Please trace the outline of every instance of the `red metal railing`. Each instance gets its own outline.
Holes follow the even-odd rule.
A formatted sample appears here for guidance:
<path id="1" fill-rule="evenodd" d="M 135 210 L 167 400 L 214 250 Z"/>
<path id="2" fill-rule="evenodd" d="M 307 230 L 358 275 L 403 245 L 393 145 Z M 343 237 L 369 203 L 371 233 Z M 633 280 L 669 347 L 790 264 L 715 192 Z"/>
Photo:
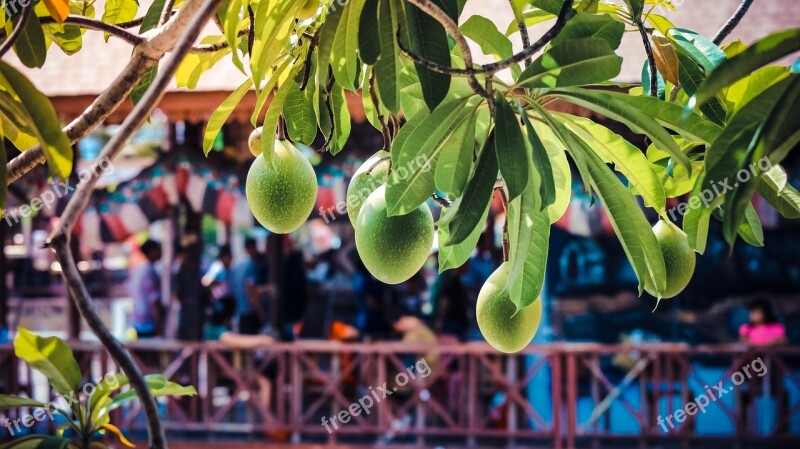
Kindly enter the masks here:
<path id="1" fill-rule="evenodd" d="M 610 440 L 631 440 L 643 447 L 649 444 L 695 446 L 712 439 L 733 441 L 743 448 L 753 441 L 800 441 L 800 347 L 755 349 L 734 345 L 692 347 L 682 344 L 650 344 L 635 346 L 564 343 L 531 346 L 520 354 L 502 355 L 482 343 L 428 347 L 401 343 L 357 344 L 306 341 L 275 345 L 255 351 L 238 351 L 213 343 L 189 343 L 166 341 L 140 341 L 128 347 L 147 373 L 163 373 L 173 381 L 197 386 L 197 397 L 160 400 L 164 424 L 179 438 L 189 432 L 199 435 L 258 433 L 258 440 L 351 442 L 372 443 L 377 441 L 431 445 L 438 443 L 484 447 L 542 444 L 554 447 L 598 446 Z M 29 368 L 15 359 L 11 347 L 0 347 L 0 375 L 5 393 L 34 394 L 39 400 L 49 393 L 33 380 Z M 99 346 L 82 342 L 73 346 L 87 379 L 98 379 L 116 368 Z M 706 412 L 687 415 L 681 421 L 671 414 L 721 382 L 730 392 L 707 405 Z M 117 411 L 112 420 L 123 429 L 143 429 L 144 422 L 138 405 Z M 330 419 L 367 397 L 372 396 L 370 412 L 348 413 L 350 422 L 333 424 Z M 738 386 L 731 385 L 731 376 L 747 367 L 752 374 Z M 667 415 L 676 418 L 664 425 Z M 407 368 L 416 366 L 416 376 Z"/>

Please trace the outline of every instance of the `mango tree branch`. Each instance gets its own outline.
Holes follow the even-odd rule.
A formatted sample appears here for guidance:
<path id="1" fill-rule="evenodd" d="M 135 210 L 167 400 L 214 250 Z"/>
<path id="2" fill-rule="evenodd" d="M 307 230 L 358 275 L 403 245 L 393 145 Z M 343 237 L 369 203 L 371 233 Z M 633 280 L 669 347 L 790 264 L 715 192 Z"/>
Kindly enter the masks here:
<path id="1" fill-rule="evenodd" d="M 715 44 L 720 45 L 722 42 L 733 30 L 741 21 L 748 11 L 754 0 L 743 0 L 737 9 L 731 17 L 716 34 L 712 40 Z"/>
<path id="2" fill-rule="evenodd" d="M 107 23 L 102 21 L 79 15 L 68 15 L 62 23 L 76 25 L 86 29 L 105 32 L 133 45 L 137 45 L 143 42 L 143 38 L 136 34 L 131 32 L 124 28 L 114 24 Z M 41 17 L 40 21 L 42 25 L 48 25 L 58 23 L 51 17 Z"/>
<path id="3" fill-rule="evenodd" d="M 470 47 L 465 37 L 458 28 L 458 24 L 443 10 L 437 5 L 430 0 L 406 0 L 410 3 L 416 6 L 424 12 L 439 22 L 450 36 L 454 39 L 462 54 L 466 68 L 469 69 L 473 68 L 474 64 Z M 488 95 L 478 80 L 474 71 L 467 74 L 469 83 L 474 92 L 486 98 L 490 101 L 493 100 Z"/>
<path id="4" fill-rule="evenodd" d="M 130 93 L 148 70 L 157 64 L 168 50 L 169 52 L 180 35 L 176 31 L 185 27 L 189 17 L 197 11 L 198 2 L 188 2 L 164 25 L 142 35 L 143 41 L 134 48 L 133 56 L 125 67 L 106 90 L 102 92 L 84 112 L 64 127 L 64 131 L 73 144 L 80 140 L 115 111 L 128 97 Z M 7 184 L 11 184 L 39 165 L 45 162 L 45 156 L 38 145 L 25 151 L 6 164 Z"/>
<path id="5" fill-rule="evenodd" d="M 156 42 L 156 48 L 166 45 L 169 39 L 173 39 L 172 52 L 143 97 L 123 123 L 119 131 L 108 143 L 94 164 L 89 178 L 81 182 L 67 205 L 47 243 L 54 248 L 70 293 L 81 315 L 121 369 L 125 373 L 141 402 L 147 418 L 150 449 L 163 449 L 167 447 L 164 431 L 159 419 L 156 403 L 139 368 L 128 351 L 114 337 L 104 325 L 95 310 L 90 296 L 82 279 L 69 244 L 71 230 L 89 202 L 101 171 L 99 165 L 101 161 L 112 161 L 135 131 L 139 129 L 163 96 L 181 62 L 190 49 L 204 25 L 215 12 L 221 0 L 189 0 L 177 15 L 160 30 L 161 34 L 154 34 L 148 42 Z M 147 46 L 135 48 L 133 60 L 142 56 Z"/>
<path id="6" fill-rule="evenodd" d="M 650 85 L 650 96 L 654 97 L 658 97 L 658 73 L 650 39 L 646 29 L 642 18 L 640 16 L 634 20 L 642 39 L 647 57 L 649 67 Z"/>
<path id="7" fill-rule="evenodd" d="M 33 6 L 29 4 L 27 5 L 23 5 L 20 17 L 14 29 L 5 41 L 4 40 L 0 46 L 0 58 L 2 58 L 12 47 L 17 40 L 22 34 L 25 28 L 26 23 L 30 15 L 30 12 Z"/>
<path id="8" fill-rule="evenodd" d="M 508 58 L 494 63 L 490 63 L 475 67 L 468 65 L 465 69 L 455 68 L 439 64 L 425 59 L 413 53 L 402 45 L 402 42 L 398 39 L 399 48 L 404 54 L 415 62 L 422 64 L 431 70 L 441 73 L 459 76 L 468 76 L 480 74 L 493 74 L 525 60 L 531 57 L 538 51 L 543 48 L 559 34 L 568 20 L 571 13 L 574 0 L 565 0 L 554 25 L 539 39 L 528 47 Z M 420 0 L 408 0 L 413 3 Z"/>

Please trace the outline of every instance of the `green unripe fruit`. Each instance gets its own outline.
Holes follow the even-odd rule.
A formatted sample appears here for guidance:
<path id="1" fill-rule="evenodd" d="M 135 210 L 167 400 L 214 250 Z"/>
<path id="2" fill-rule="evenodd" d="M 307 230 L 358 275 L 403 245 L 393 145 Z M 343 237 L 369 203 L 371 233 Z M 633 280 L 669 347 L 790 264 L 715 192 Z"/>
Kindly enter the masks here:
<path id="1" fill-rule="evenodd" d="M 373 192 L 379 187 L 387 182 L 390 163 L 389 159 L 378 163 L 381 158 L 386 158 L 390 157 L 390 153 L 386 151 L 382 150 L 372 156 L 358 168 L 351 179 L 347 189 L 346 202 L 348 217 L 354 227 L 362 206 L 369 196 Z"/>
<path id="2" fill-rule="evenodd" d="M 388 284 L 397 284 L 408 280 L 421 269 L 428 257 L 432 247 L 434 230 L 432 215 L 428 205 L 424 203 L 406 215 L 389 217 L 385 194 L 387 189 L 382 185 L 369 196 L 359 212 L 355 226 L 355 237 L 357 250 L 366 268 L 379 280 Z"/>
<path id="3" fill-rule="evenodd" d="M 476 306 L 476 316 L 480 331 L 488 343 L 497 350 L 506 353 L 515 353 L 525 348 L 533 339 L 540 325 L 542 314 L 542 298 L 537 299 L 534 303 L 519 310 L 512 301 L 509 294 L 505 291 L 510 265 L 506 261 L 490 276 L 480 290 Z"/>
<path id="4" fill-rule="evenodd" d="M 300 20 L 305 20 L 315 16 L 319 8 L 320 4 L 320 0 L 307 0 L 298 12 L 296 17 Z"/>
<path id="5" fill-rule="evenodd" d="M 256 157 L 260 156 L 263 152 L 262 135 L 262 127 L 257 127 L 250 135 L 248 139 L 248 146 L 252 154 Z"/>
<path id="6" fill-rule="evenodd" d="M 660 219 L 653 229 L 664 259 L 666 272 L 666 289 L 661 299 L 673 298 L 686 288 L 693 275 L 696 263 L 696 254 L 689 244 L 687 235 L 679 228 L 670 222 Z M 645 291 L 656 297 L 652 282 L 648 279 L 645 284 Z"/>
<path id="7" fill-rule="evenodd" d="M 289 233 L 297 229 L 305 222 L 315 205 L 317 196 L 317 182 L 315 173 L 311 165 L 298 149 L 289 142 L 277 140 L 271 157 L 272 161 L 271 167 L 266 161 L 263 154 L 257 157 L 250 168 L 246 182 L 246 196 L 253 214 L 262 225 L 272 232 L 282 234 Z"/>

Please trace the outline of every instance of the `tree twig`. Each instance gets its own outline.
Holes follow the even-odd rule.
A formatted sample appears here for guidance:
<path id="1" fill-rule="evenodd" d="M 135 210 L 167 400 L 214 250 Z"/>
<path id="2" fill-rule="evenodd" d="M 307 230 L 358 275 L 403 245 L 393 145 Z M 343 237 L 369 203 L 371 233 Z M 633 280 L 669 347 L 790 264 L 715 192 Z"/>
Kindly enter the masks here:
<path id="1" fill-rule="evenodd" d="M 524 18 L 520 15 L 517 21 L 517 26 L 521 37 L 523 48 L 524 49 L 528 48 L 531 45 L 529 32 Z M 524 62 L 525 67 L 529 66 L 533 59 L 529 56 Z M 514 8 L 513 4 L 513 0 L 509 0 L 512 4 L 512 8 Z"/>
<path id="2" fill-rule="evenodd" d="M 634 19 L 636 25 L 638 29 L 642 39 L 647 57 L 649 67 L 650 83 L 650 96 L 654 97 L 658 97 L 658 73 L 651 42 L 643 21 L 641 17 L 639 17 Z"/>
<path id="3" fill-rule="evenodd" d="M 464 69 L 446 66 L 425 59 L 413 53 L 398 40 L 398 45 L 402 53 L 415 62 L 422 64 L 429 69 L 441 73 L 459 76 L 467 76 L 481 74 L 495 73 L 509 67 L 514 64 L 519 63 L 532 56 L 546 45 L 560 33 L 570 16 L 574 0 L 565 0 L 565 1 L 555 23 L 540 39 L 533 43 L 528 47 L 508 58 L 494 63 L 489 63 L 477 67 L 468 66 Z"/>
<path id="4" fill-rule="evenodd" d="M 430 0 L 406 0 L 439 22 L 450 36 L 454 39 L 461 52 L 467 69 L 472 69 L 474 65 L 472 54 L 468 43 L 465 37 L 458 28 L 458 24 L 443 10 L 437 5 Z M 488 99 L 490 98 L 481 85 L 474 72 L 469 72 L 467 75 L 470 86 L 476 93 Z"/>
<path id="5" fill-rule="evenodd" d="M 174 10 L 175 0 L 165 0 L 162 10 L 160 18 L 158 22 L 159 25 L 162 25 L 168 21 L 172 14 L 173 8 Z"/>
<path id="6" fill-rule="evenodd" d="M 725 38 L 729 35 L 745 16 L 753 2 L 753 0 L 742 0 L 741 4 L 730 18 L 717 33 L 712 40 L 715 44 L 720 45 Z"/>
<path id="7" fill-rule="evenodd" d="M 30 4 L 23 4 L 21 14 L 16 26 L 12 32 L 8 37 L 0 46 L 0 59 L 7 53 L 22 34 L 25 28 L 28 19 L 29 19 L 31 10 L 34 6 Z"/>
<path id="8" fill-rule="evenodd" d="M 68 15 L 63 23 L 68 24 L 76 25 L 86 29 L 105 32 L 122 40 L 133 45 L 141 44 L 145 39 L 139 35 L 133 33 L 118 25 L 107 23 L 102 21 L 79 15 Z M 51 17 L 41 17 L 40 22 L 44 25 L 48 25 L 58 23 Z"/>

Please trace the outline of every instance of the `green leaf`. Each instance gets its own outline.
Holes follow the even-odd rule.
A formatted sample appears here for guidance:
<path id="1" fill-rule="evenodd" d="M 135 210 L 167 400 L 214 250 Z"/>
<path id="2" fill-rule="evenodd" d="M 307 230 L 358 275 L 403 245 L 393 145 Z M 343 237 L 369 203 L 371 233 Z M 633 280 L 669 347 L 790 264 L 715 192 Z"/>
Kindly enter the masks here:
<path id="1" fill-rule="evenodd" d="M 476 120 L 478 114 L 472 113 L 459 126 L 453 133 L 445 145 L 448 151 L 442 151 L 439 156 L 434 176 L 436 190 L 445 193 L 452 198 L 460 197 L 468 181 L 473 165 L 473 157 L 475 150 Z M 440 230 L 440 238 L 443 231 Z"/>
<path id="2" fill-rule="evenodd" d="M 463 34 L 480 46 L 482 52 L 487 55 L 493 55 L 499 60 L 510 58 L 513 54 L 512 42 L 504 35 L 500 32 L 492 21 L 482 16 L 475 15 L 468 18 L 460 27 Z"/>
<path id="3" fill-rule="evenodd" d="M 759 194 L 783 216 L 788 219 L 796 219 L 800 218 L 800 192 L 789 183 L 787 175 L 784 169 L 779 165 L 774 165 L 759 178 L 757 188 Z"/>
<path id="4" fill-rule="evenodd" d="M 615 54 L 608 41 L 598 38 L 587 38 L 567 41 L 551 48 L 543 54 L 524 70 L 517 82 L 520 87 L 535 88 L 548 88 L 581 85 L 603 82 L 613 78 L 619 74 L 621 69 L 622 58 Z"/>
<path id="5" fill-rule="evenodd" d="M 21 408 L 25 407 L 30 408 L 44 408 L 46 404 L 26 397 L 10 395 L 0 394 L 0 410 L 8 410 Z"/>
<path id="6" fill-rule="evenodd" d="M 572 195 L 572 179 L 571 168 L 566 155 L 567 150 L 563 142 L 559 139 L 551 128 L 545 124 L 538 122 L 532 123 L 537 134 L 542 142 L 552 169 L 552 174 L 555 190 L 555 198 L 554 203 L 546 207 L 551 224 L 556 222 L 561 219 L 568 209 Z"/>
<path id="7" fill-rule="evenodd" d="M 745 218 L 738 227 L 738 235 L 741 236 L 744 241 L 753 246 L 760 247 L 764 247 L 764 237 L 762 225 L 759 217 L 755 209 L 752 204 L 748 204 L 745 213 Z"/>
<path id="8" fill-rule="evenodd" d="M 626 125 L 634 132 L 646 135 L 663 150 L 669 153 L 676 161 L 691 170 L 688 157 L 682 152 L 670 134 L 657 122 L 650 116 L 643 114 L 633 105 L 625 101 L 618 100 L 619 97 L 610 96 L 607 92 L 580 88 L 561 89 L 550 92 L 570 102 L 587 108 Z"/>
<path id="9" fill-rule="evenodd" d="M 344 95 L 343 89 L 339 87 L 334 86 L 333 90 L 330 95 L 331 104 L 333 115 L 333 127 L 334 137 L 330 145 L 330 152 L 334 156 L 344 148 L 349 138 L 351 130 L 351 120 L 349 110 Z"/>
<path id="10" fill-rule="evenodd" d="M 140 34 L 155 28 L 158 26 L 161 16 L 166 0 L 154 0 L 148 8 L 145 14 L 141 26 L 140 24 L 139 32 Z"/>
<path id="11" fill-rule="evenodd" d="M 324 23 L 320 26 L 320 37 L 318 42 L 317 51 L 318 56 L 316 76 L 317 85 L 322 90 L 328 83 L 329 69 L 331 58 L 332 49 L 336 38 L 338 27 L 342 19 L 345 8 L 339 7 L 332 7 L 328 9 Z"/>
<path id="12" fill-rule="evenodd" d="M 787 80 L 789 84 L 766 117 L 750 142 L 742 142 L 741 148 L 747 145 L 742 161 L 738 166 L 737 178 L 740 182 L 735 185 L 733 192 L 726 194 L 725 199 L 725 221 L 723 227 L 723 233 L 727 241 L 732 245 L 741 224 L 746 217 L 747 208 L 751 206 L 751 199 L 757 188 L 757 182 L 750 182 L 750 178 L 760 177 L 763 170 L 762 162 L 767 162 L 771 168 L 771 163 L 778 163 L 788 154 L 789 150 L 800 144 L 800 117 L 795 112 L 796 105 L 800 99 L 800 75 L 793 75 Z M 743 181 L 740 176 L 743 171 L 748 172 L 748 182 Z"/>
<path id="13" fill-rule="evenodd" d="M 699 34 L 689 30 L 677 28 L 674 28 L 668 31 L 667 36 L 673 44 L 681 49 L 687 54 L 707 72 L 712 70 L 720 64 L 727 58 L 724 52 L 715 44 L 710 40 Z"/>
<path id="14" fill-rule="evenodd" d="M 186 56 L 179 66 L 175 76 L 177 87 L 186 87 L 190 89 L 195 89 L 201 76 L 232 51 L 228 47 L 227 49 L 210 53 L 191 53 Z M 201 44 L 215 44 L 226 41 L 224 36 L 207 36 L 200 41 Z"/>
<path id="15" fill-rule="evenodd" d="M 709 144 L 718 136 L 722 129 L 719 125 L 692 111 L 687 110 L 679 105 L 648 96 L 635 96 L 610 91 L 606 93 L 609 97 L 621 102 L 625 102 L 639 110 L 641 114 L 651 117 L 661 125 L 678 133 L 689 139 Z"/>
<path id="16" fill-rule="evenodd" d="M 635 20 L 639 20 L 641 17 L 644 9 L 644 5 L 645 1 L 643 0 L 625 0 L 625 3 L 628 7 L 629 12 L 631 13 L 631 17 Z"/>
<path id="17" fill-rule="evenodd" d="M 258 91 L 266 74 L 288 42 L 293 28 L 297 9 L 302 6 L 302 2 L 290 1 L 260 1 L 255 12 L 255 37 L 250 62 L 252 77 Z M 226 28 L 226 35 L 231 46 L 235 48 L 238 38 L 238 31 L 240 20 L 234 13 L 233 17 L 226 17 L 226 19 L 234 21 L 234 25 Z M 237 52 L 234 52 L 234 61 L 238 60 Z M 241 12 L 234 10 L 243 16 L 244 12 L 242 7 Z M 350 58 L 354 57 L 351 53 Z"/>
<path id="18" fill-rule="evenodd" d="M 345 89 L 352 91 L 356 89 L 355 81 L 360 70 L 360 65 L 357 58 L 359 41 L 359 25 L 365 0 L 349 0 L 345 6 L 337 30 L 332 49 L 331 60 L 331 65 L 335 79 Z"/>
<path id="19" fill-rule="evenodd" d="M 50 24 L 42 26 L 46 38 L 51 40 L 67 55 L 72 55 L 78 52 L 82 47 L 82 39 L 84 31 L 79 26 L 68 24 Z M 74 5 L 69 5 L 74 14 L 79 13 L 82 8 L 75 7 Z"/>
<path id="20" fill-rule="evenodd" d="M 405 10 L 407 26 L 407 34 L 411 51 L 426 60 L 447 66 L 451 65 L 448 37 L 442 25 L 432 17 L 425 13 L 409 2 L 405 2 Z M 432 112 L 444 100 L 449 88 L 451 79 L 450 75 L 439 73 L 429 69 L 421 64 L 415 64 L 422 88 L 425 101 Z"/>
<path id="21" fill-rule="evenodd" d="M 765 119 L 753 156 L 755 161 L 767 156 L 773 164 L 781 162 L 788 154 L 795 147 L 800 143 L 800 116 L 796 109 L 800 101 L 800 74 L 792 74 L 789 79 L 789 85 Z"/>
<path id="22" fill-rule="evenodd" d="M 362 10 L 358 29 L 359 47 L 359 55 L 362 61 L 366 64 L 371 65 L 375 64 L 381 52 L 380 32 L 378 18 L 378 11 L 381 0 L 366 0 Z"/>
<path id="23" fill-rule="evenodd" d="M 263 154 L 266 162 L 271 165 L 271 158 L 275 144 L 276 133 L 280 117 L 282 113 L 286 97 L 294 84 L 294 77 L 300 69 L 300 66 L 296 66 L 292 70 L 289 77 L 283 85 L 279 86 L 273 97 L 268 109 L 263 123 L 262 142 Z"/>
<path id="24" fill-rule="evenodd" d="M 139 81 L 131 92 L 130 96 L 131 100 L 134 105 L 138 103 L 147 91 L 155 78 L 157 74 L 158 68 L 157 66 L 153 66 L 147 70 L 140 81 Z"/>
<path id="25" fill-rule="evenodd" d="M 677 47 L 676 52 L 679 62 L 679 77 L 681 84 L 681 88 L 690 96 L 694 95 L 698 87 L 703 81 L 706 75 L 702 67 L 681 47 Z M 715 97 L 710 99 L 699 108 L 709 119 L 720 125 L 725 123 L 727 114 L 724 106 L 720 99 Z"/>
<path id="26" fill-rule="evenodd" d="M 443 209 L 438 225 L 438 241 L 447 243 L 440 243 L 438 255 L 439 267 L 439 274 L 444 271 L 462 266 L 471 256 L 480 238 L 490 210 L 491 202 L 487 202 L 482 215 L 478 222 L 466 239 L 459 243 L 455 244 L 450 244 L 450 223 L 456 216 L 463 197 L 459 197 L 451 207 Z"/>
<path id="27" fill-rule="evenodd" d="M 106 420 L 108 411 L 107 408 L 111 403 L 111 395 L 125 386 L 129 384 L 129 379 L 122 373 L 107 376 L 103 381 L 98 383 L 89 400 L 90 421 L 94 428 L 98 428 L 107 423 Z"/>
<path id="28" fill-rule="evenodd" d="M 690 245 L 696 252 L 703 254 L 706 247 L 712 209 L 708 207 L 690 207 L 684 215 L 682 224 Z M 702 198 L 701 192 L 704 190 L 705 175 L 700 175 L 697 180 L 689 198 Z"/>
<path id="29" fill-rule="evenodd" d="M 174 382 L 167 380 L 164 375 L 158 374 L 144 376 L 145 380 L 153 397 L 176 396 L 194 396 L 197 394 L 196 389 L 192 386 L 182 386 Z M 108 406 L 107 413 L 137 398 L 136 391 L 132 389 L 117 395 Z"/>
<path id="30" fill-rule="evenodd" d="M 694 94 L 693 104 L 702 105 L 709 100 L 714 98 L 722 88 L 748 75 L 758 68 L 779 59 L 796 51 L 800 50 L 800 28 L 794 28 L 789 30 L 781 31 L 770 35 L 758 41 L 739 54 L 725 61 L 717 67 L 699 87 Z"/>
<path id="31" fill-rule="evenodd" d="M 496 110 L 495 115 L 495 149 L 498 159 L 498 165 L 508 191 L 509 202 L 521 195 L 528 185 L 528 170 L 530 158 L 527 152 L 525 142 L 517 116 L 501 92 L 498 92 L 495 99 Z"/>
<path id="32" fill-rule="evenodd" d="M 752 139 L 756 132 L 758 127 L 768 115 L 774 106 L 784 94 L 791 80 L 787 79 L 772 86 L 735 113 L 720 134 L 709 147 L 705 155 L 705 172 L 707 181 L 702 188 L 711 188 L 713 182 L 720 182 L 733 179 L 738 171 L 747 163 L 745 159 Z"/>
<path id="33" fill-rule="evenodd" d="M 217 136 L 227 121 L 234 110 L 253 85 L 253 80 L 249 78 L 235 90 L 231 94 L 212 114 L 207 124 L 203 139 L 203 150 L 205 155 L 208 155 L 212 148 Z M 266 152 L 273 147 L 264 147 Z"/>
<path id="34" fill-rule="evenodd" d="M 452 145 L 459 145 L 459 142 L 451 143 L 450 137 L 474 110 L 474 106 L 467 106 L 471 97 L 464 97 L 443 103 L 429 114 L 419 113 L 402 127 L 393 144 L 392 151 L 392 171 L 387 183 L 386 197 L 389 216 L 404 215 L 415 209 L 429 198 L 435 190 L 434 170 L 441 152 L 458 151 Z"/>
<path id="35" fill-rule="evenodd" d="M 41 145 L 42 150 L 45 155 L 50 171 L 63 179 L 68 177 L 72 169 L 73 156 L 71 142 L 60 127 L 54 108 L 46 96 L 39 91 L 19 72 L 7 63 L 0 61 L 0 73 L 4 79 L 5 85 L 9 86 L 18 97 L 30 116 L 33 125 L 32 130 L 36 131 L 36 135 Z"/>
<path id="36" fill-rule="evenodd" d="M 730 105 L 729 110 L 736 113 L 742 107 L 765 90 L 790 75 L 790 71 L 788 67 L 773 66 L 768 66 L 757 70 L 750 75 L 734 83 L 724 90 L 725 94 L 724 97 L 726 104 Z"/>
<path id="37" fill-rule="evenodd" d="M 569 150 L 577 165 L 585 167 L 582 173 L 587 173 L 590 179 L 584 179 L 584 183 L 590 183 L 598 194 L 611 223 L 638 278 L 640 294 L 647 284 L 657 295 L 666 289 L 666 275 L 664 261 L 661 251 L 651 227 L 634 197 L 602 160 L 589 146 L 549 114 L 546 110 L 534 103 L 542 116 Z"/>
<path id="38" fill-rule="evenodd" d="M 400 86 L 398 81 L 400 69 L 398 58 L 399 49 L 396 40 L 396 36 L 398 29 L 398 11 L 402 12 L 398 0 L 380 0 L 378 16 L 380 39 L 380 54 L 375 64 L 376 83 L 382 101 L 392 114 L 397 115 L 400 110 L 400 96 L 399 92 Z"/>
<path id="39" fill-rule="evenodd" d="M 569 20 L 559 34 L 552 40 L 550 45 L 555 46 L 567 41 L 572 40 L 588 38 L 597 38 L 606 40 L 612 49 L 618 49 L 625 29 L 624 23 L 606 14 L 601 14 L 579 13 Z"/>
<path id="40" fill-rule="evenodd" d="M 548 153 L 544 144 L 537 134 L 525 111 L 520 108 L 520 115 L 525 126 L 527 136 L 529 145 L 532 152 L 532 167 L 537 173 L 539 180 L 539 196 L 541 199 L 541 206 L 543 210 L 556 203 L 556 192 L 554 172 Z"/>
<path id="41" fill-rule="evenodd" d="M 311 80 L 304 90 L 300 89 L 301 85 L 298 83 L 292 83 L 292 87 L 286 97 L 284 108 L 284 114 L 289 137 L 294 141 L 302 143 L 307 145 L 311 145 L 315 139 L 317 134 L 317 120 L 313 107 L 315 86 Z"/>
<path id="42" fill-rule="evenodd" d="M 541 180 L 528 161 L 531 175 L 528 179 L 528 184 L 522 195 L 509 203 L 508 208 L 508 225 L 510 246 L 509 259 L 510 269 L 505 289 L 510 295 L 511 301 L 516 305 L 518 310 L 532 304 L 538 299 L 543 287 L 547 260 L 550 226 L 550 221 L 547 212 L 543 211 L 542 200 L 539 195 Z"/>
<path id="43" fill-rule="evenodd" d="M 101 21 L 112 24 L 117 24 L 133 20 L 135 18 L 138 11 L 138 2 L 135 0 L 107 0 L 104 5 L 104 12 Z M 110 36 L 109 33 L 104 33 L 105 40 L 107 43 Z"/>
<path id="44" fill-rule="evenodd" d="M 482 225 L 481 219 L 486 208 L 491 202 L 498 173 L 497 158 L 495 154 L 494 136 L 492 133 L 485 143 L 474 171 L 468 183 L 458 209 L 449 224 L 448 233 L 450 237 L 448 241 L 442 243 L 446 245 L 457 245 L 465 240 L 473 233 L 475 228 Z"/>
<path id="45" fill-rule="evenodd" d="M 14 43 L 13 48 L 19 59 L 26 67 L 35 68 L 41 68 L 44 64 L 46 57 L 47 49 L 45 37 L 39 18 L 31 13 L 25 24 L 22 32 Z M 19 21 L 19 16 L 15 16 L 13 20 L 16 26 Z"/>
<path id="46" fill-rule="evenodd" d="M 588 119 L 576 116 L 559 115 L 559 117 L 566 117 L 567 126 L 578 136 L 606 163 L 613 163 L 615 170 L 624 176 L 632 186 L 634 191 L 643 198 L 645 205 L 652 208 L 658 212 L 663 213 L 666 199 L 666 195 L 662 184 L 647 158 L 641 150 L 611 130 Z"/>
<path id="47" fill-rule="evenodd" d="M 56 337 L 41 338 L 24 328 L 20 327 L 14 342 L 15 353 L 17 357 L 23 360 L 32 368 L 42 373 L 48 380 L 53 388 L 61 395 L 70 395 L 80 387 L 81 379 L 80 369 L 70 347 L 63 341 Z"/>

